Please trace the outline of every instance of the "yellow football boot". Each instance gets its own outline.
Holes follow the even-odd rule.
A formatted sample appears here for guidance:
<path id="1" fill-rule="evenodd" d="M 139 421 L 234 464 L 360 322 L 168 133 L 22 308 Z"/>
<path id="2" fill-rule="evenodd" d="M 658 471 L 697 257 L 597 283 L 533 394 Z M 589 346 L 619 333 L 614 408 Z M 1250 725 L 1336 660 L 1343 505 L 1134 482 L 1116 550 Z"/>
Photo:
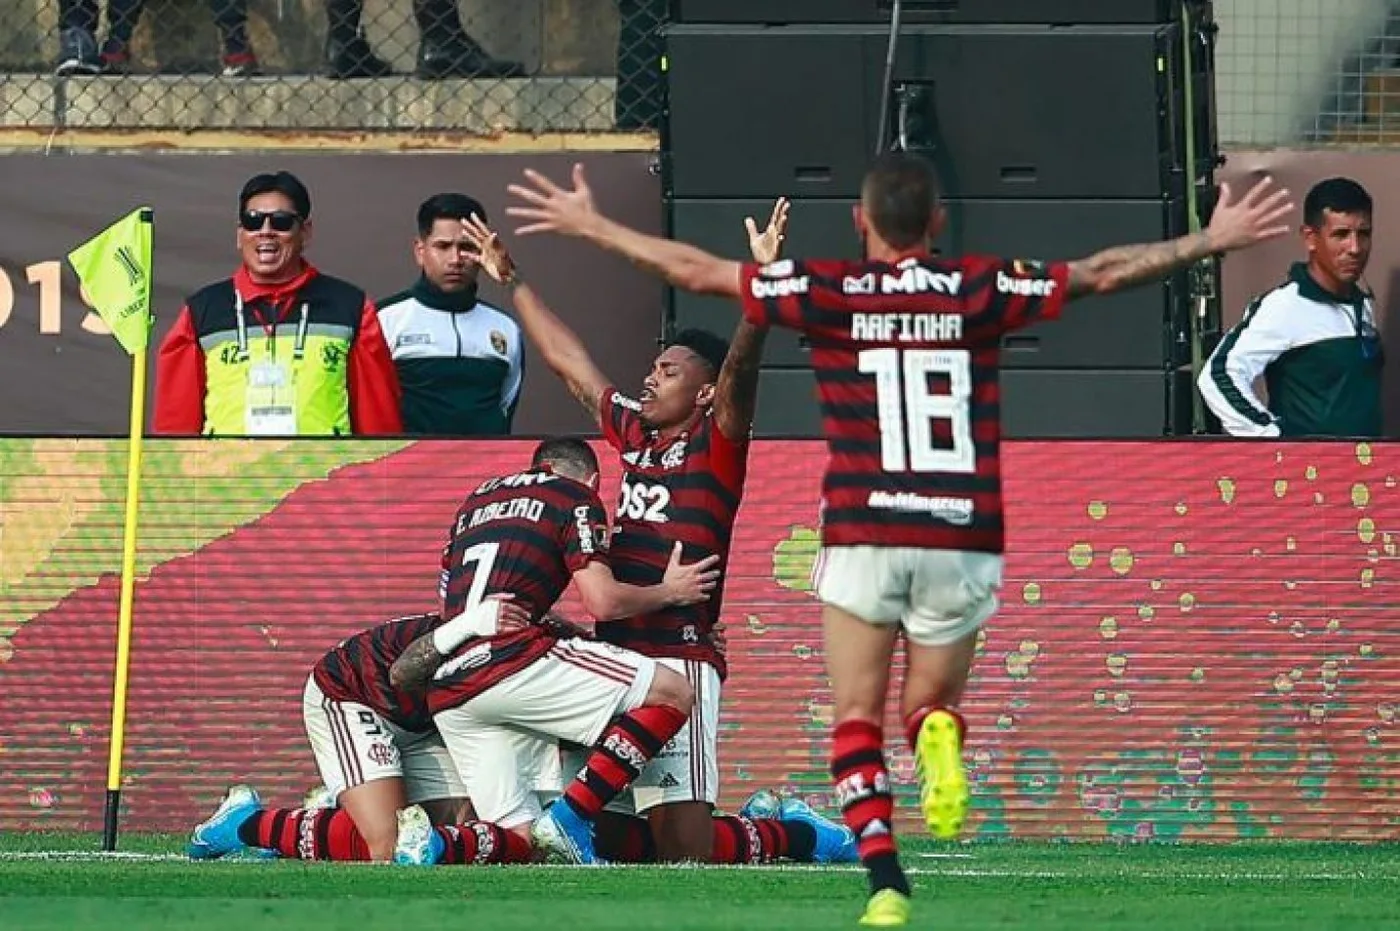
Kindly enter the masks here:
<path id="1" fill-rule="evenodd" d="M 885 888 L 872 895 L 859 922 L 860 926 L 886 928 L 904 926 L 908 923 L 911 911 L 911 901 L 909 897 L 893 889 Z"/>
<path id="2" fill-rule="evenodd" d="M 969 789 L 963 765 L 960 729 L 956 718 L 947 711 L 937 710 L 930 713 L 922 723 L 916 743 L 916 760 L 921 786 L 921 807 L 927 826 L 935 838 L 954 841 L 959 835 L 969 806 Z"/>

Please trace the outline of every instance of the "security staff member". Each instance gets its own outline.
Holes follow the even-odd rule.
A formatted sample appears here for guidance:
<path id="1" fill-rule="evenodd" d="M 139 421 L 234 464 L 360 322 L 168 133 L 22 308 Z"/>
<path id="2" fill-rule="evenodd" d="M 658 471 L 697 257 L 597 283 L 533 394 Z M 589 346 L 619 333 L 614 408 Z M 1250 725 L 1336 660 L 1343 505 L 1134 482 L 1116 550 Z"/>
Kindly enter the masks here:
<path id="1" fill-rule="evenodd" d="M 422 275 L 410 289 L 379 302 L 379 319 L 402 385 L 402 413 L 405 433 L 462 436 L 508 436 L 521 391 L 523 376 L 523 348 L 520 328 L 508 314 L 478 299 L 478 251 L 464 232 L 463 221 L 474 215 L 486 218 L 480 203 L 464 194 L 437 194 L 421 204 L 417 217 L 418 234 L 413 243 L 414 257 Z"/>
<path id="2" fill-rule="evenodd" d="M 319 272 L 302 257 L 312 233 L 310 195 L 304 185 L 291 173 L 259 174 L 247 182 L 239 196 L 238 243 L 243 263 L 231 278 L 209 285 L 188 298 L 175 324 L 162 343 L 157 362 L 155 433 L 249 436 L 401 434 L 397 377 L 372 305 L 360 288 Z"/>
<path id="3" fill-rule="evenodd" d="M 1360 286 L 1372 247 L 1372 199 L 1360 184 L 1345 178 L 1333 178 L 1316 184 L 1305 199 L 1302 235 L 1309 260 L 1293 265 L 1286 282 L 1255 300 L 1211 355 L 1197 381 L 1203 398 L 1231 436 L 1292 436 L 1377 437 L 1382 431 L 1381 374 L 1383 359 L 1371 293 Z M 1256 392 L 1255 381 L 1262 374 L 1268 390 L 1268 404 Z"/>

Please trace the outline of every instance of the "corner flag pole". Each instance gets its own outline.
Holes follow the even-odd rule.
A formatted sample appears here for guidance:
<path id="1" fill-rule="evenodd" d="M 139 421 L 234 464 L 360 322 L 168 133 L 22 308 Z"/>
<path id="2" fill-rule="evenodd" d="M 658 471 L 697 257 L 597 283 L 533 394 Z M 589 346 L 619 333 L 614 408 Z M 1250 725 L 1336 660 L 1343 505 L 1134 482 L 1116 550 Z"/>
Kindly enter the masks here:
<path id="1" fill-rule="evenodd" d="M 140 483 L 142 464 L 147 362 L 147 350 L 143 347 L 133 355 L 133 366 L 122 564 L 110 746 L 104 813 L 103 851 L 116 850 L 125 731 L 126 707 L 133 610 Z"/>
<path id="2" fill-rule="evenodd" d="M 132 358 L 133 366 L 121 581 L 109 759 L 105 804 L 102 850 L 111 852 L 116 849 L 124 743 L 133 611 L 148 346 L 153 320 L 151 305 L 153 273 L 153 210 L 142 206 L 70 253 L 68 259 L 78 276 L 85 297 Z"/>

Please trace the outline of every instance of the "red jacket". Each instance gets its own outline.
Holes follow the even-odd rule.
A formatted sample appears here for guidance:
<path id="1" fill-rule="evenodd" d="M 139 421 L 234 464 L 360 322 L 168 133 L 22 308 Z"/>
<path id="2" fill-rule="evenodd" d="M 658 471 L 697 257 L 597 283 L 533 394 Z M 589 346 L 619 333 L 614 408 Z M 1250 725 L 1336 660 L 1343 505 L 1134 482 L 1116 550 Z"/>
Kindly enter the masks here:
<path id="1" fill-rule="evenodd" d="M 366 296 L 347 363 L 347 376 L 351 427 L 355 435 L 394 435 L 403 433 L 400 405 L 400 389 L 395 367 L 373 304 Z M 159 349 L 156 366 L 154 433 L 164 435 L 199 435 L 204 431 L 205 359 L 193 315 L 187 302 Z M 299 292 L 320 273 L 307 262 L 299 276 L 285 283 L 270 285 L 255 283 L 241 266 L 232 278 L 232 286 L 245 303 L 264 302 L 276 308 L 278 325 L 288 318 Z"/>

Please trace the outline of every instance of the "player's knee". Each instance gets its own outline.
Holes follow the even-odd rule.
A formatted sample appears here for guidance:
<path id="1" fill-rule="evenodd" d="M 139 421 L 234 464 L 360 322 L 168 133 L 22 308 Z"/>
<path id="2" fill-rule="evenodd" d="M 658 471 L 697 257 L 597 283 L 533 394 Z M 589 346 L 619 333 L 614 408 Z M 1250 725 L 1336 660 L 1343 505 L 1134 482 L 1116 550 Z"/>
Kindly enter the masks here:
<path id="1" fill-rule="evenodd" d="M 657 666 L 646 700 L 646 704 L 671 706 L 688 717 L 693 707 L 695 695 L 693 688 L 687 679 L 673 670 L 663 666 Z"/>

